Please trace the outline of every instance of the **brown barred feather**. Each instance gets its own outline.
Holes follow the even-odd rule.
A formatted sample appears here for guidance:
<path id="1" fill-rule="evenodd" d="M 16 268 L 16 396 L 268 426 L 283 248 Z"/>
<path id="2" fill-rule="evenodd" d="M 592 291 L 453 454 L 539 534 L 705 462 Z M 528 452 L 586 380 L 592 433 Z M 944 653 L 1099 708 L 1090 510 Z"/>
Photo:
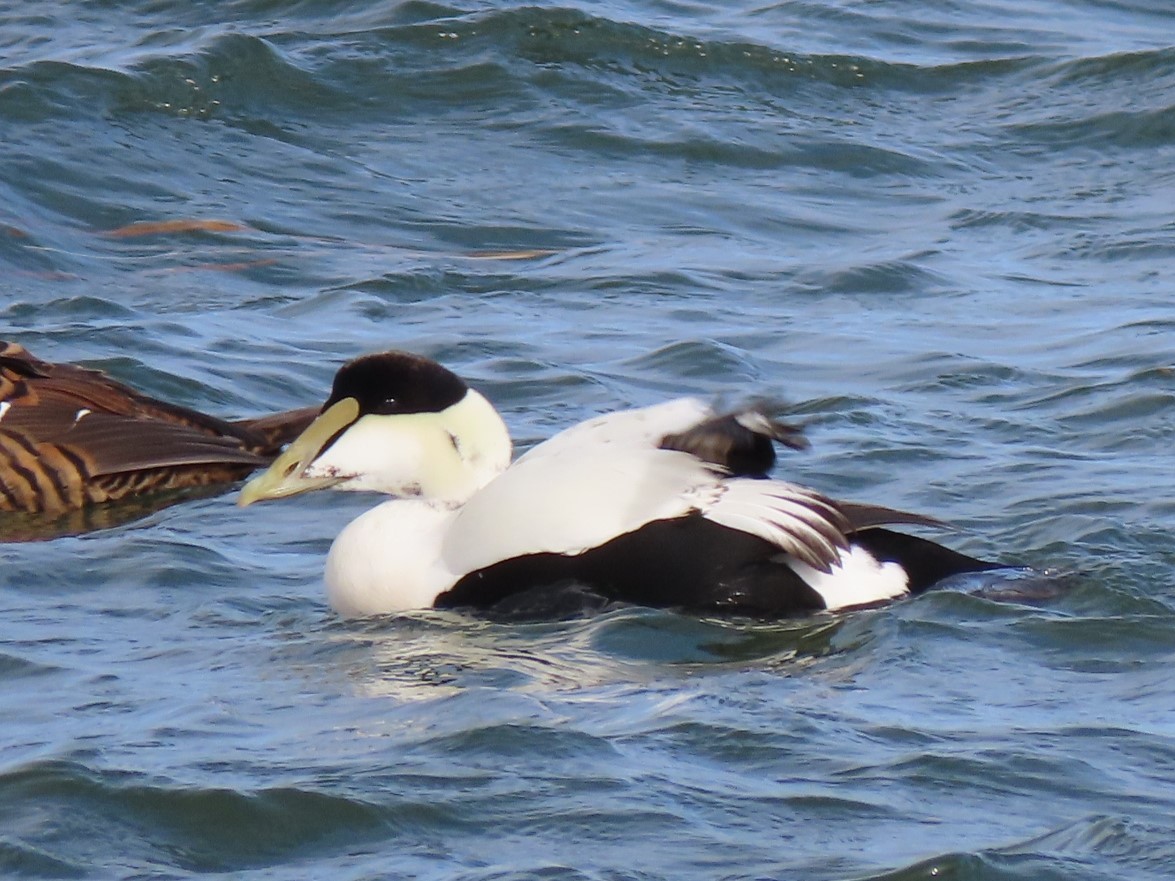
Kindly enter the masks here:
<path id="1" fill-rule="evenodd" d="M 51 364 L 35 357 L 17 343 L 0 341 L 0 511 L 53 514 L 160 491 L 231 483 L 273 460 L 283 445 L 294 438 L 317 416 L 318 408 L 308 408 L 232 422 L 149 397 L 97 371 L 69 364 Z"/>

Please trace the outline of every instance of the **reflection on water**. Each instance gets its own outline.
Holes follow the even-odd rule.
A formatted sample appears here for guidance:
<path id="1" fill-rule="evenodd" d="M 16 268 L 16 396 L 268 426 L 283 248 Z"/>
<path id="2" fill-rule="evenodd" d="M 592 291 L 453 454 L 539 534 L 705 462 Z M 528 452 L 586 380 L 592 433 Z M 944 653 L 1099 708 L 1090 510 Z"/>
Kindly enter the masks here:
<path id="1" fill-rule="evenodd" d="M 39 514 L 19 512 L 0 512 L 0 542 L 44 541 L 127 525 L 144 519 L 168 507 L 201 498 L 208 498 L 233 491 L 234 487 L 221 485 L 189 488 L 184 490 L 157 492 L 139 497 L 132 497 L 101 505 L 95 505 L 58 514 Z"/>

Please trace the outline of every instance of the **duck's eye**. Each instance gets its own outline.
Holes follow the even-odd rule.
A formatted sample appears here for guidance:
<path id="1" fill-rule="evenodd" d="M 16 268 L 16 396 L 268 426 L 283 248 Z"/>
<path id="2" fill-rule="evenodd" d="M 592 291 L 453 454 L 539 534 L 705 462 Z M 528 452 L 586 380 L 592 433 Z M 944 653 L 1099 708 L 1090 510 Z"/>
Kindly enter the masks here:
<path id="1" fill-rule="evenodd" d="M 399 410 L 399 402 L 395 397 L 389 396 L 380 402 L 373 408 L 373 412 L 384 415 L 393 414 Z"/>

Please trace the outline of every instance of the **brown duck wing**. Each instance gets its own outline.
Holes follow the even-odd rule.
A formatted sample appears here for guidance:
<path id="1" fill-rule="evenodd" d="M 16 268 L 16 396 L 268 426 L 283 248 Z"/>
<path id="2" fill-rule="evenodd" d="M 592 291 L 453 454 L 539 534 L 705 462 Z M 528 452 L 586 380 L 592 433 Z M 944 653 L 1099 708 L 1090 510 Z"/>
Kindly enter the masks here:
<path id="1" fill-rule="evenodd" d="M 82 417 L 63 433 L 45 437 L 40 443 L 68 449 L 83 457 L 90 475 L 103 476 L 146 469 L 218 464 L 237 464 L 255 467 L 268 461 L 267 457 L 251 451 L 236 437 L 207 434 L 184 425 L 146 418 L 94 412 Z"/>
<path id="2" fill-rule="evenodd" d="M 270 415 L 242 420 L 231 423 L 234 429 L 243 435 L 253 439 L 249 448 L 254 449 L 270 458 L 275 457 L 282 447 L 300 435 L 321 412 L 320 405 L 292 410 Z"/>
<path id="3" fill-rule="evenodd" d="M 15 418 L 18 408 L 24 414 L 21 418 L 34 425 L 36 417 L 34 410 L 48 408 L 46 419 L 58 420 L 62 429 L 68 427 L 78 412 L 84 410 L 177 423 L 208 434 L 236 436 L 246 431 L 237 425 L 196 411 L 149 397 L 111 378 L 102 372 L 69 364 L 54 364 L 38 359 L 18 344 L 0 342 L 0 400 L 11 404 L 12 408 L 0 422 L 5 428 Z M 44 430 L 60 430 L 55 426 Z"/>
<path id="4" fill-rule="evenodd" d="M 270 459 L 243 449 L 236 440 L 203 436 L 181 426 L 94 413 L 82 420 L 77 430 L 56 441 L 36 441 L 26 433 L 0 428 L 0 510 L 55 512 L 159 490 L 228 482 L 241 478 Z"/>
<path id="5" fill-rule="evenodd" d="M 40 361 L 18 345 L 0 342 L 0 511 L 56 512 L 158 490 L 236 481 L 267 461 L 314 416 L 314 410 L 299 410 L 258 419 L 229 422 L 150 398 L 94 370 Z"/>

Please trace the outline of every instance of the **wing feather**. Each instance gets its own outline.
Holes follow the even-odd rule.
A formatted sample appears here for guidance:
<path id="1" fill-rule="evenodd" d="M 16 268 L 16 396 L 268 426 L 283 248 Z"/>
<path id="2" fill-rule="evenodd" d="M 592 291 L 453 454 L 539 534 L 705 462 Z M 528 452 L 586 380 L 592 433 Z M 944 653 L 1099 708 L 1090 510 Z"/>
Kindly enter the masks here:
<path id="1" fill-rule="evenodd" d="M 782 481 L 737 478 L 723 481 L 718 487 L 720 491 L 697 506 L 706 518 L 723 525 L 758 536 L 821 571 L 828 571 L 840 560 L 840 551 L 849 548 L 847 534 L 851 528 L 848 520 L 835 502 L 809 489 Z"/>
<path id="2" fill-rule="evenodd" d="M 937 528 L 950 528 L 949 524 L 928 516 L 872 504 L 848 502 L 838 502 L 839 508 L 848 519 L 852 531 L 887 525 L 916 525 Z"/>
<path id="3" fill-rule="evenodd" d="M 467 501 L 457 513 L 449 529 L 442 552 L 452 571 L 469 573 L 502 560 L 534 553 L 577 554 L 657 520 L 683 516 L 695 510 L 694 495 L 716 487 L 721 478 L 710 468 L 687 454 L 656 449 L 592 445 L 569 447 L 536 457 L 524 456 Z"/>

